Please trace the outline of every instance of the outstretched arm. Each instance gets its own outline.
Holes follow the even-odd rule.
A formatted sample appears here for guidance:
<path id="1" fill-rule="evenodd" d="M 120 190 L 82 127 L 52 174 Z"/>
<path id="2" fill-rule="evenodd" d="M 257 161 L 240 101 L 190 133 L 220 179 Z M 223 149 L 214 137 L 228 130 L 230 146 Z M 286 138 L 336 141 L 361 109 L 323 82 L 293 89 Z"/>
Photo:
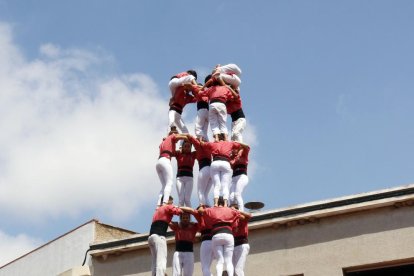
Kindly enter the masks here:
<path id="1" fill-rule="evenodd" d="M 239 210 L 241 216 L 245 217 L 241 219 L 248 220 L 252 217 L 252 214 L 242 211 Z"/>
<path id="2" fill-rule="evenodd" d="M 235 90 L 229 85 L 223 84 L 227 86 L 227 87 L 231 92 L 234 99 L 237 99 L 239 96 L 240 98 L 240 96 L 237 90 Z M 224 81 L 223 82 L 224 84 Z"/>
<path id="3" fill-rule="evenodd" d="M 238 155 L 241 156 L 244 154 L 247 155 L 249 153 L 250 149 L 250 147 L 248 145 L 241 142 L 236 142 L 241 146 L 238 152 Z"/>
<path id="4" fill-rule="evenodd" d="M 187 134 L 185 133 L 181 133 L 183 134 L 175 134 L 176 140 L 188 140 Z"/>
<path id="5" fill-rule="evenodd" d="M 178 229 L 178 222 L 170 222 L 169 225 L 170 229 L 174 231 L 177 229 Z"/>
<path id="6" fill-rule="evenodd" d="M 189 142 L 196 146 L 200 146 L 200 144 L 203 143 L 196 138 L 190 134 L 186 134 L 186 136 Z"/>
<path id="7" fill-rule="evenodd" d="M 247 144 L 242 142 L 238 142 L 236 143 L 240 144 L 241 147 L 245 149 L 250 149 L 250 146 Z"/>
<path id="8" fill-rule="evenodd" d="M 205 88 L 207 88 L 211 86 L 214 82 L 214 81 L 212 78 L 210 79 L 202 86 L 201 90 L 205 90 Z"/>
<path id="9" fill-rule="evenodd" d="M 239 218 L 242 220 L 249 220 L 252 216 L 251 214 L 243 211 L 241 211 L 233 207 L 230 207 L 234 210 L 236 210 L 239 214 Z"/>
<path id="10" fill-rule="evenodd" d="M 193 214 L 197 213 L 197 211 L 189 207 L 183 206 L 182 206 L 178 208 L 182 209 L 181 210 L 187 213 Z"/>

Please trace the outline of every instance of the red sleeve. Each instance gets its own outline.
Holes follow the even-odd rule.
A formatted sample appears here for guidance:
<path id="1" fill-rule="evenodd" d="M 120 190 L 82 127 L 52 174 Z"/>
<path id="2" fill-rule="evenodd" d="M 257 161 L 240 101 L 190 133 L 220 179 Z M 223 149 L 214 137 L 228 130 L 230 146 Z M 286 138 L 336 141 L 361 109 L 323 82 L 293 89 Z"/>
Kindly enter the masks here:
<path id="1" fill-rule="evenodd" d="M 247 158 L 250 150 L 250 147 L 248 146 L 243 148 L 242 156 L 246 158 L 246 156 Z"/>
<path id="2" fill-rule="evenodd" d="M 195 223 L 194 226 L 197 230 L 198 233 L 200 231 L 200 227 L 199 223 Z"/>
<path id="3" fill-rule="evenodd" d="M 195 95 L 196 95 L 200 93 L 200 89 L 198 85 L 192 85 L 192 90 Z"/>
<path id="4" fill-rule="evenodd" d="M 192 136 L 191 137 L 190 135 L 189 140 L 192 144 L 196 146 L 200 146 L 200 141 Z"/>
<path id="5" fill-rule="evenodd" d="M 200 222 L 201 224 L 202 219 L 202 215 L 197 211 L 194 211 L 192 214 L 199 224 Z"/>
<path id="6" fill-rule="evenodd" d="M 236 149 L 240 149 L 241 148 L 241 144 L 237 142 L 233 142 L 233 147 L 231 148 Z"/>
<path id="7" fill-rule="evenodd" d="M 178 86 L 180 87 L 177 87 L 175 94 L 174 93 L 172 101 L 175 103 L 180 102 L 181 100 L 185 95 L 185 91 L 183 86 Z"/>
<path id="8" fill-rule="evenodd" d="M 208 150 L 213 150 L 213 142 L 204 142 L 204 144 Z"/>
<path id="9" fill-rule="evenodd" d="M 179 227 L 178 228 L 178 223 L 176 222 L 171 222 L 169 226 L 171 230 L 176 231 Z"/>
<path id="10" fill-rule="evenodd" d="M 213 91 L 214 91 L 215 87 L 213 86 L 209 87 L 208 89 L 204 90 L 205 95 L 210 99 Z"/>
<path id="11" fill-rule="evenodd" d="M 203 91 L 199 91 L 197 95 L 198 100 L 201 100 L 208 101 L 208 96 L 209 98 L 208 91 L 209 90 L 201 90 Z"/>
<path id="12" fill-rule="evenodd" d="M 179 208 L 175 206 L 171 206 L 170 211 L 171 214 L 176 215 L 180 215 L 183 211 Z"/>
<path id="13" fill-rule="evenodd" d="M 190 95 L 186 95 L 185 99 L 185 103 L 188 104 L 188 103 L 192 103 L 196 102 L 196 98 L 194 96 Z"/>
<path id="14" fill-rule="evenodd" d="M 231 157 L 230 161 L 230 165 L 233 166 L 234 166 L 235 162 L 236 164 L 237 155 L 235 155 Z"/>
<path id="15" fill-rule="evenodd" d="M 227 88 L 226 91 L 227 89 L 226 96 L 227 100 L 231 100 L 234 99 L 233 94 L 230 89 L 226 87 Z"/>

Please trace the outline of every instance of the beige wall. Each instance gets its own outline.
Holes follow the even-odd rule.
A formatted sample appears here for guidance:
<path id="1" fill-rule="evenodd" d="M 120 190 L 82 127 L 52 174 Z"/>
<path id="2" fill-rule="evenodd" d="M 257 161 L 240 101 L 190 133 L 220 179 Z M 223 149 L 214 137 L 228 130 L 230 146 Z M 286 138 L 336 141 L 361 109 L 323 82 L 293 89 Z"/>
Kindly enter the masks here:
<path id="1" fill-rule="evenodd" d="M 303 274 L 307 276 L 343 276 L 342 268 L 405 259 L 414 257 L 414 207 L 394 208 L 393 206 L 324 218 L 304 225 L 271 227 L 251 230 L 250 237 L 251 251 L 246 266 L 246 275 L 259 275 L 266 276 Z M 108 255 L 105 260 L 102 256 L 92 258 L 92 275 L 149 275 L 150 264 L 150 253 L 148 247 L 118 254 Z M 194 275 L 202 275 L 199 263 L 198 244 L 195 248 L 195 256 L 196 262 Z M 170 243 L 168 261 L 168 275 L 172 275 L 171 270 L 171 260 L 174 246 Z"/>
<path id="2" fill-rule="evenodd" d="M 88 266 L 79 266 L 68 270 L 56 276 L 90 276 L 90 270 Z"/>
<path id="3" fill-rule="evenodd" d="M 387 207 L 380 210 L 363 212 L 322 219 L 317 222 L 304 225 L 273 230 L 263 229 L 251 232 L 250 239 L 252 246 L 246 269 L 247 275 L 255 275 L 257 268 L 261 268 L 261 275 L 289 275 L 303 273 L 307 276 L 329 275 L 330 276 L 343 275 L 342 268 L 414 257 L 414 250 L 406 245 L 414 243 L 414 209 L 410 207 L 398 209 Z"/>

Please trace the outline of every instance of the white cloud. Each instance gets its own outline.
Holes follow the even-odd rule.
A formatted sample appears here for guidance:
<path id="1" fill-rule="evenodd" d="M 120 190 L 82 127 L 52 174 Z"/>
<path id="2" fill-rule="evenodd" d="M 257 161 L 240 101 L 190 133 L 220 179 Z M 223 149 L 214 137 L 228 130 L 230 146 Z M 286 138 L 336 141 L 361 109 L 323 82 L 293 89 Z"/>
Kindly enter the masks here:
<path id="1" fill-rule="evenodd" d="M 93 53 L 80 49 L 65 49 L 49 43 L 41 46 L 39 58 L 27 61 L 13 41 L 11 28 L 5 24 L 0 25 L 0 218 L 19 221 L 23 218 L 28 223 L 69 216 L 77 217 L 80 213 L 91 212 L 120 221 L 129 219 L 140 206 L 150 203 L 155 204 L 160 186 L 155 167 L 160 142 L 167 129 L 167 99 L 161 94 L 157 85 L 150 77 L 144 74 L 117 75 L 110 70 L 116 66 L 111 56 L 99 51 Z M 254 145 L 256 140 L 254 127 L 249 125 L 246 130 L 246 142 Z M 191 125 L 194 117 L 186 121 Z M 252 171 L 257 166 L 252 161 Z"/>
<path id="2" fill-rule="evenodd" d="M 38 240 L 33 239 L 23 234 L 20 234 L 16 236 L 11 236 L 1 231 L 0 232 L 0 252 L 3 252 L 0 255 L 0 266 L 6 264 L 27 253 L 39 246 L 42 243 Z"/>
<path id="3" fill-rule="evenodd" d="M 40 53 L 46 57 L 55 58 L 57 58 L 60 54 L 60 48 L 56 45 L 55 45 L 48 43 L 49 44 L 45 44 L 40 47 Z"/>
<path id="4" fill-rule="evenodd" d="M 106 73 L 100 68 L 113 66 L 110 57 L 77 49 L 62 49 L 49 43 L 40 47 L 41 57 L 32 61 L 25 60 L 12 40 L 12 33 L 8 25 L 2 24 L 0 30 L 0 124 L 2 128 L 0 135 L 0 216 L 35 220 L 64 215 L 76 215 L 86 210 L 98 210 L 102 213 L 120 219 L 127 219 L 139 205 L 150 202 L 160 188 L 154 167 L 159 143 L 166 129 L 167 117 L 167 103 L 150 77 L 143 74 L 118 75 Z"/>
<path id="5" fill-rule="evenodd" d="M 87 212 L 110 218 L 115 221 L 129 220 L 142 205 L 155 204 L 160 186 L 155 167 L 159 144 L 167 129 L 167 99 L 160 92 L 157 84 L 146 74 L 117 75 L 110 70 L 117 66 L 112 57 L 102 51 L 92 52 L 79 49 L 64 49 L 56 45 L 48 43 L 40 46 L 39 57 L 33 60 L 27 60 L 13 41 L 12 27 L 0 22 L 0 220 L 28 224 L 45 222 L 71 216 L 76 218 Z M 0 230 L 0 264 L 5 264 L 40 245 L 40 241 L 22 234 L 11 237 Z M 249 125 L 246 131 L 246 141 L 254 146 L 256 140 L 254 127 Z M 188 125 L 193 130 L 195 112 L 189 110 Z M 198 68 L 201 73 L 208 70 Z M 252 161 L 252 170 L 256 167 Z M 193 196 L 194 205 L 197 199 Z"/>

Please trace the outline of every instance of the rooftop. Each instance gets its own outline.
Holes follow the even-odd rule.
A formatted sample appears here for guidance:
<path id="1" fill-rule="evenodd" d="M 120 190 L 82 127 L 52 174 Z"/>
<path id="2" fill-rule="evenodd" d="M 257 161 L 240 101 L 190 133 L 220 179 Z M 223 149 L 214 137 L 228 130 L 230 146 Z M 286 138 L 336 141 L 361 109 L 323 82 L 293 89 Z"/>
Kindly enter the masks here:
<path id="1" fill-rule="evenodd" d="M 292 206 L 290 207 L 258 212 L 254 213 L 249 223 L 249 229 L 254 229 L 270 227 L 277 228 L 284 226 L 289 226 L 301 225 L 312 222 L 327 217 L 356 212 L 375 209 L 390 206 L 398 207 L 414 205 L 414 184 L 403 186 L 371 192 L 341 197 L 333 199 L 318 201 L 305 204 Z M 123 239 L 116 239 L 103 242 L 97 242 L 90 245 L 90 254 L 93 256 L 103 256 L 137 249 L 147 247 L 148 232 L 145 234 L 135 234 Z M 173 236 L 173 232 L 167 232 L 167 242 L 170 243 L 174 242 Z"/>

